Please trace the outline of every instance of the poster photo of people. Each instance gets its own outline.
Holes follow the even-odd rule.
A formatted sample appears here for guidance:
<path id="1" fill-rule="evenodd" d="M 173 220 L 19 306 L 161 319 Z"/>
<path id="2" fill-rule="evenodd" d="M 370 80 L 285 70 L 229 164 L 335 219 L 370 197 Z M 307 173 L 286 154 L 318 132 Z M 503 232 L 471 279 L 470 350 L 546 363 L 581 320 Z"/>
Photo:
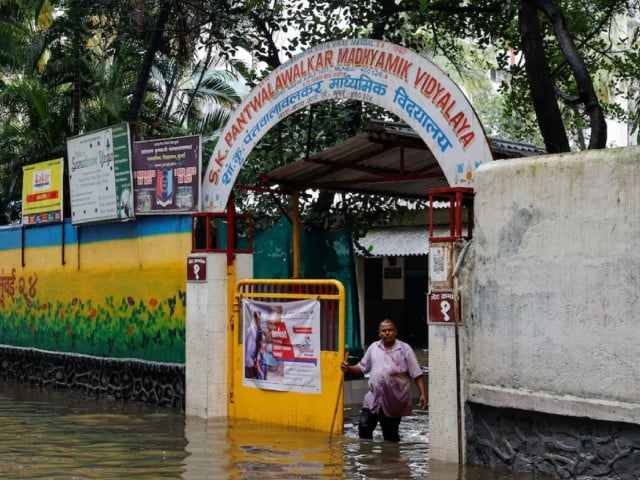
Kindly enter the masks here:
<path id="1" fill-rule="evenodd" d="M 320 356 L 320 302 L 316 299 L 285 302 L 266 302 L 242 299 L 244 386 L 271 390 L 310 393 L 320 393 L 321 383 Z"/>

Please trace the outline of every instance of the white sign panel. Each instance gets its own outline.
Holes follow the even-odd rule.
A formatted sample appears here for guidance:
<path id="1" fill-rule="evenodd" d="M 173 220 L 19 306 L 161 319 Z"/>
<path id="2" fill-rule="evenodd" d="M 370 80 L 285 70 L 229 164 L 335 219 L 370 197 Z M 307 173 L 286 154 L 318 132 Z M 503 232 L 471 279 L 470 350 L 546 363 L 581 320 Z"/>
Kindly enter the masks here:
<path id="1" fill-rule="evenodd" d="M 446 282 L 450 280 L 451 270 L 451 251 L 449 247 L 443 244 L 444 245 L 430 245 L 428 254 L 429 266 L 429 278 L 431 282 Z"/>
<path id="2" fill-rule="evenodd" d="M 125 220 L 134 217 L 132 187 L 131 156 L 129 125 L 124 123 L 68 139 L 67 144 L 67 151 L 69 163 L 69 182 L 72 224 L 77 224 L 106 221 Z"/>

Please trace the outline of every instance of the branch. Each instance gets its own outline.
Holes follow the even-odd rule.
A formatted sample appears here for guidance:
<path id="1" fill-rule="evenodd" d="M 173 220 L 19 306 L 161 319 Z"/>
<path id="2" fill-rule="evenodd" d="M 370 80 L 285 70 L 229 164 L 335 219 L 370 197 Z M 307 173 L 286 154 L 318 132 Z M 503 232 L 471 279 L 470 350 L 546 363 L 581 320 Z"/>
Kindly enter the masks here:
<path id="1" fill-rule="evenodd" d="M 525 58 L 524 64 L 539 128 L 543 138 L 547 152 L 551 153 L 568 152 L 570 148 L 565 129 L 555 95 L 549 66 L 549 62 L 544 49 L 541 29 L 536 7 L 530 0 L 518 0 L 518 12 L 523 54 Z"/>
<path id="2" fill-rule="evenodd" d="M 272 36 L 272 32 L 268 29 L 262 17 L 255 11 L 251 11 L 249 14 L 257 29 L 262 33 L 267 46 L 267 55 L 261 56 L 264 61 L 273 69 L 277 68 L 281 63 L 278 54 L 279 50 L 274 41 Z"/>
<path id="3" fill-rule="evenodd" d="M 615 9 L 615 5 L 612 5 L 609 11 L 604 15 L 602 20 L 593 28 L 590 33 L 582 37 L 582 39 L 576 47 L 580 51 L 584 45 L 590 40 L 600 34 L 603 30 L 605 24 L 610 21 Z M 564 68 L 567 64 L 567 61 L 561 63 L 556 67 L 552 73 L 552 76 L 556 76 L 557 72 Z"/>
<path id="4" fill-rule="evenodd" d="M 588 149 L 605 148 L 607 135 L 606 121 L 585 64 L 568 32 L 565 21 L 564 16 L 550 0 L 536 0 L 536 7 L 545 14 L 551 23 L 560 47 L 571 68 L 578 87 L 579 96 L 590 119 L 591 131 L 591 136 Z"/>
<path id="5" fill-rule="evenodd" d="M 153 30 L 150 35 L 149 44 L 141 63 L 136 83 L 134 89 L 128 117 L 128 121 L 135 126 L 137 122 L 154 59 L 156 53 L 160 47 L 160 42 L 170 15 L 171 9 L 173 3 L 167 0 L 162 5 Z"/>
<path id="6" fill-rule="evenodd" d="M 491 13 L 498 14 L 502 12 L 503 3 L 499 2 L 484 6 L 452 6 L 445 2 L 437 2 L 429 5 L 429 10 L 452 13 L 462 13 L 466 14 L 473 13 Z"/>

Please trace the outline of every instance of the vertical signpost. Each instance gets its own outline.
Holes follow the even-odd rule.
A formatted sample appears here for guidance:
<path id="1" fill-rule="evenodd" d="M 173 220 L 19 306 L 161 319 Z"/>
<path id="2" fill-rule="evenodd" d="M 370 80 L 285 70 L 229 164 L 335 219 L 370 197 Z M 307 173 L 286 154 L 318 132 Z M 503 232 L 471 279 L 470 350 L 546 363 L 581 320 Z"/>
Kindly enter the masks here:
<path id="1" fill-rule="evenodd" d="M 427 298 L 429 350 L 430 430 L 431 435 L 430 454 L 432 458 L 452 462 L 464 463 L 464 438 L 462 430 L 463 420 L 463 409 L 460 348 L 461 312 L 457 269 L 460 262 L 458 256 L 465 250 L 460 247 L 462 242 L 470 240 L 472 228 L 472 188 L 454 187 L 429 191 L 430 208 L 429 217 L 430 227 L 429 250 L 429 289 Z M 449 230 L 446 236 L 434 236 L 434 205 L 436 201 L 448 203 L 449 212 L 448 220 Z M 463 219 L 463 212 L 467 212 L 467 218 Z"/>

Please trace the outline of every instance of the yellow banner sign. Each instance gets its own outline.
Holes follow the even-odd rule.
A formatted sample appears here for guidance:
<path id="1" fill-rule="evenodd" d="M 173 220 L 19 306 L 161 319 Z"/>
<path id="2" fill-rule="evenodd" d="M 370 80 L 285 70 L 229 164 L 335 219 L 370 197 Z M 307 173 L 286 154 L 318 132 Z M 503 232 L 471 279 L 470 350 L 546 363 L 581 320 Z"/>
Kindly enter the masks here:
<path id="1" fill-rule="evenodd" d="M 22 215 L 22 223 L 26 225 L 56 222 L 61 222 L 63 218 L 63 158 L 51 160 L 23 167 Z"/>

